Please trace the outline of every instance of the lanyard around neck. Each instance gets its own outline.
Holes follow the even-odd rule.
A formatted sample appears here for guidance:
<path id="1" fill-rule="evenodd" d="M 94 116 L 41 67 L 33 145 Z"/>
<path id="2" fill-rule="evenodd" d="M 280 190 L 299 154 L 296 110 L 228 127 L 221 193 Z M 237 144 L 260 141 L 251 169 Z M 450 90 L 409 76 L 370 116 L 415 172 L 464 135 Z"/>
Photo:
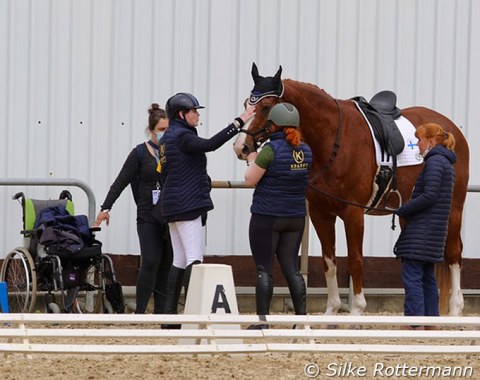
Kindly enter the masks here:
<path id="1" fill-rule="evenodd" d="M 159 161 L 159 145 L 156 144 L 152 141 L 150 140 L 146 142 L 153 148 L 154 153 L 154 157 L 156 160 L 158 165 Z"/>

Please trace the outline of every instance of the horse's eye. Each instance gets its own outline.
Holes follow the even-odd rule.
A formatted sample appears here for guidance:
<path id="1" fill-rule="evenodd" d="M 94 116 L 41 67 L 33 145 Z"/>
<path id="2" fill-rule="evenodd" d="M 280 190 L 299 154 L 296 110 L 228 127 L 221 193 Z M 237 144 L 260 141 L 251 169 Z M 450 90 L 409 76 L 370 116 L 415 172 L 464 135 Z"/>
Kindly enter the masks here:
<path id="1" fill-rule="evenodd" d="M 263 106 L 261 110 L 261 112 L 264 116 L 268 116 L 269 111 L 271 110 L 271 106 Z"/>

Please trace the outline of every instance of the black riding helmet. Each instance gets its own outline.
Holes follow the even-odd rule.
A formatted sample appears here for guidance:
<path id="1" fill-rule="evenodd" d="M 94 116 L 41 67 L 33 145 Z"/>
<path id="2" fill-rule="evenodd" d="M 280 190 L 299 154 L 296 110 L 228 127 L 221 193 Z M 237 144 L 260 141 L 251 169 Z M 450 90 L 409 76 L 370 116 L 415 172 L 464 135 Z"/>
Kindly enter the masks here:
<path id="1" fill-rule="evenodd" d="M 168 99 L 165 108 L 168 118 L 174 120 L 177 116 L 178 111 L 184 110 L 185 111 L 191 109 L 201 109 L 206 107 L 200 105 L 196 97 L 189 93 L 182 92 L 174 95 Z"/>
<path id="2" fill-rule="evenodd" d="M 289 103 L 278 103 L 271 109 L 268 118 L 268 120 L 280 127 L 289 127 L 298 128 L 300 123 L 299 113 L 295 106 Z"/>

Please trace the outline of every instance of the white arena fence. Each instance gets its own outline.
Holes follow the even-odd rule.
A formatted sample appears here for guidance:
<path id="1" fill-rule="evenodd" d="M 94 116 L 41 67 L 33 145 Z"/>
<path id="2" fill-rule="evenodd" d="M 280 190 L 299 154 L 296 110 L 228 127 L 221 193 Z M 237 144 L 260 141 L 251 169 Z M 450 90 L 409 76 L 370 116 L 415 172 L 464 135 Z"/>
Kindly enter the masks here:
<path id="1" fill-rule="evenodd" d="M 264 318 L 254 315 L 211 314 L 207 315 L 145 315 L 125 314 L 121 315 L 91 314 L 7 314 L 0 314 L 0 353 L 40 354 L 217 354 L 300 353 L 377 353 L 430 355 L 435 354 L 467 355 L 480 354 L 480 347 L 477 343 L 480 339 L 480 317 L 415 317 L 393 316 L 315 316 L 269 315 Z M 432 326 L 436 330 L 402 330 L 402 326 Z M 182 329 L 161 330 L 161 324 L 183 324 Z M 251 324 L 269 324 L 270 329 L 256 330 L 246 329 Z"/>

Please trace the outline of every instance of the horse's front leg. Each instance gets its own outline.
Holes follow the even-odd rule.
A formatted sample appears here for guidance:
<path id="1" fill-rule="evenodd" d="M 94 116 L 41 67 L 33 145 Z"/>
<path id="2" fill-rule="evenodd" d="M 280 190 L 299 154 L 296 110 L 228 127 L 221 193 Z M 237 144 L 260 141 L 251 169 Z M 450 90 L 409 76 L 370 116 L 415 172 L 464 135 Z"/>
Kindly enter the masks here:
<path id="1" fill-rule="evenodd" d="M 310 217 L 314 226 L 320 241 L 322 249 L 322 256 L 325 276 L 328 294 L 326 311 L 325 312 L 326 315 L 335 315 L 341 307 L 341 302 L 337 278 L 337 268 L 335 256 L 335 226 L 336 216 L 323 214 L 317 210 L 321 210 L 320 206 L 309 205 Z"/>
<path id="2" fill-rule="evenodd" d="M 363 290 L 363 284 L 362 280 L 363 272 L 363 251 L 362 253 L 364 230 L 364 217 L 363 210 L 359 209 L 352 209 L 344 218 L 344 224 L 345 228 L 348 252 L 348 270 L 353 283 L 353 298 L 350 313 L 353 315 L 361 315 L 364 311 L 367 305 Z"/>

